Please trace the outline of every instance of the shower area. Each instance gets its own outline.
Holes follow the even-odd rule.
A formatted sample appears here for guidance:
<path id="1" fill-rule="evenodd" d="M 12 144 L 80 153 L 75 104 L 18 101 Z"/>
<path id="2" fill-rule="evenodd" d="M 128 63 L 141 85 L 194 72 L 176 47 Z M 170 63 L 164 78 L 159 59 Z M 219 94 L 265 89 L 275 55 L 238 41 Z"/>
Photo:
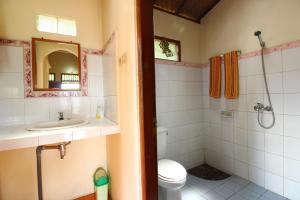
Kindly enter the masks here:
<path id="1" fill-rule="evenodd" d="M 300 42 L 296 40 L 284 41 L 277 43 L 271 39 L 272 29 L 265 24 L 271 23 L 270 19 L 258 18 L 264 12 L 258 8 L 266 6 L 272 1 L 260 2 L 255 2 L 253 6 L 245 2 L 239 2 L 233 5 L 233 1 L 225 0 L 219 2 L 198 24 L 179 17 L 172 16 L 158 9 L 154 9 L 154 25 L 155 37 L 156 105 L 158 127 L 167 129 L 166 150 L 164 158 L 180 163 L 187 170 L 186 183 L 180 190 L 183 200 L 204 199 L 208 200 L 221 199 L 300 199 L 300 179 L 299 175 L 300 165 L 300 137 L 296 129 L 300 127 L 300 110 L 298 105 L 300 86 L 300 66 Z M 226 93 L 226 83 L 225 56 L 229 52 L 236 52 L 237 56 L 237 93 L 235 98 L 227 98 Z M 219 88 L 220 94 L 217 98 L 211 93 L 212 77 L 216 72 L 212 67 L 212 57 L 220 57 L 220 83 Z M 238 10 L 260 14 L 244 17 L 243 12 Z M 230 15 L 236 16 L 232 23 L 227 23 L 234 18 Z M 275 7 L 280 7 L 279 3 L 274 3 Z M 164 6 L 158 2 L 156 6 Z M 226 12 L 230 8 L 231 14 Z M 254 19 L 262 21 L 256 23 Z M 182 12 L 186 11 L 183 5 Z M 232 14 L 233 9 L 237 14 Z M 161 142 L 158 136 L 158 144 Z"/>

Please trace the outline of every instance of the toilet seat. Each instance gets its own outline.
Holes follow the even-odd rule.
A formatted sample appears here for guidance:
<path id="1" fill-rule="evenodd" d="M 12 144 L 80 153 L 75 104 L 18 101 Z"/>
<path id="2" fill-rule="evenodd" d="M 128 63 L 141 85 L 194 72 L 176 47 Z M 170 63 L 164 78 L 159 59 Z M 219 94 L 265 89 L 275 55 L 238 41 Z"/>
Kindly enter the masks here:
<path id="1" fill-rule="evenodd" d="M 166 159 L 162 159 L 158 161 L 158 178 L 163 181 L 166 182 L 173 183 L 177 183 L 185 181 L 187 173 L 184 167 L 179 163 L 175 161 Z"/>

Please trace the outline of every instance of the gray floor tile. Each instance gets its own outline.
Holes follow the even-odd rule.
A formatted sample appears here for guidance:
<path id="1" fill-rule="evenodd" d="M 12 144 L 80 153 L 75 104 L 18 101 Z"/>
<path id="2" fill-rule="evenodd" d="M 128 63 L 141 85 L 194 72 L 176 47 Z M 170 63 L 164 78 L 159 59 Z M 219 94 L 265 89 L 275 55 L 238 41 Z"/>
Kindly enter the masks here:
<path id="1" fill-rule="evenodd" d="M 262 187 L 248 181 L 237 176 L 233 176 L 227 179 L 219 181 L 213 181 L 205 180 L 188 174 L 186 185 L 181 189 L 182 195 L 182 200 L 284 200 L 287 199 Z"/>
<path id="2" fill-rule="evenodd" d="M 268 200 L 285 200 L 286 198 L 280 195 L 270 191 L 268 191 L 260 198 Z"/>
<path id="3" fill-rule="evenodd" d="M 223 197 L 216 192 L 215 191 L 211 191 L 209 192 L 205 194 L 204 193 L 204 197 L 208 200 L 223 200 L 227 199 Z"/>

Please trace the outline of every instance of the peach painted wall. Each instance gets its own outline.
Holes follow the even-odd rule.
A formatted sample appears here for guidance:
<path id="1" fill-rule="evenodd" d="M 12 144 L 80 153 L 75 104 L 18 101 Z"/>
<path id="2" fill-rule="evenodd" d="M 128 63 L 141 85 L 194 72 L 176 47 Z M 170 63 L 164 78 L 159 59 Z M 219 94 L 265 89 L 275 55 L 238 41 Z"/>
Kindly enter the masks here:
<path id="1" fill-rule="evenodd" d="M 42 168 L 44 199 L 50 200 L 65 199 L 70 199 L 88 194 L 94 191 L 92 177 L 95 169 L 100 166 L 106 166 L 106 142 L 104 136 L 95 138 L 73 142 L 67 146 L 67 156 L 62 160 L 60 159 L 58 150 L 50 150 L 42 152 Z M 36 165 L 35 148 L 27 148 L 18 150 L 4 151 L 0 152 L 0 200 L 32 200 L 37 199 L 37 188 Z"/>
<path id="2" fill-rule="evenodd" d="M 43 37 L 49 39 L 53 39 L 78 42 L 85 47 L 102 49 L 102 34 L 101 15 L 100 11 L 101 9 L 100 0 L 41 0 L 0 0 L 0 38 L 5 38 L 21 40 L 29 40 L 33 37 Z M 77 35 L 76 37 L 53 34 L 42 33 L 37 31 L 36 26 L 36 15 L 41 14 L 59 16 L 64 18 L 77 20 Z"/>
<path id="3" fill-rule="evenodd" d="M 111 186 L 112 198 L 115 200 L 141 200 L 141 176 L 140 153 L 139 119 L 138 106 L 139 104 L 138 93 L 137 60 L 136 31 L 135 0 L 103 0 L 103 18 L 105 26 L 103 35 L 106 35 L 106 39 L 114 30 L 116 34 L 116 56 L 119 97 L 119 103 L 121 134 L 117 135 L 109 136 L 107 142 L 107 150 L 108 166 L 111 176 Z M 121 56 L 124 62 L 122 64 L 118 61 Z M 110 16 L 114 16 L 116 18 L 110 18 Z"/>
<path id="4" fill-rule="evenodd" d="M 201 50 L 203 49 L 204 38 L 203 37 L 204 34 L 202 26 L 198 24 L 173 15 L 168 14 L 164 12 L 154 9 L 154 29 L 155 35 L 169 38 L 181 41 L 181 45 L 182 61 L 184 62 L 199 63 L 200 61 Z"/>
<path id="5" fill-rule="evenodd" d="M 254 0 L 248 1 L 226 0 L 222 0 L 202 21 L 201 25 L 205 31 L 205 43 L 203 53 L 199 55 L 201 62 L 208 62 L 208 58 L 215 55 L 236 49 L 241 49 L 243 53 L 251 52 L 260 48 L 257 40 L 254 36 L 254 32 L 257 30 L 262 30 L 262 36 L 266 43 L 269 47 L 300 39 L 300 27 L 296 25 L 296 21 L 300 18 L 300 0 Z"/>

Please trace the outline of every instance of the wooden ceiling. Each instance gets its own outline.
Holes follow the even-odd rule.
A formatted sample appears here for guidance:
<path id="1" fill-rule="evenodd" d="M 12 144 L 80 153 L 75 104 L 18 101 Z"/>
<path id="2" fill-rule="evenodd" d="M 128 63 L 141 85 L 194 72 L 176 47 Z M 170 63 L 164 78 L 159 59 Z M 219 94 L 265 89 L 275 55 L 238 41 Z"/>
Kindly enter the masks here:
<path id="1" fill-rule="evenodd" d="M 156 9 L 178 16 L 197 23 L 201 23 L 201 19 L 218 3 L 221 1 L 219 0 L 153 0 L 153 7 Z"/>

